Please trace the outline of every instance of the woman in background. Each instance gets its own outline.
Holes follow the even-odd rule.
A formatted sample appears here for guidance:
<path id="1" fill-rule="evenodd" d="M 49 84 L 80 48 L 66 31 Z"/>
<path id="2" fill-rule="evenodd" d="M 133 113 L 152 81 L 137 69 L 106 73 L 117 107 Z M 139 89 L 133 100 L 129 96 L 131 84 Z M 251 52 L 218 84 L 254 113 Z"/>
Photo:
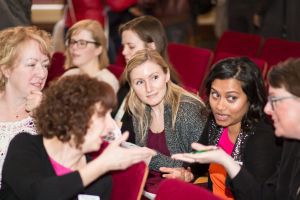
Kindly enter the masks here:
<path id="1" fill-rule="evenodd" d="M 22 131 L 25 131 L 31 134 L 36 134 L 36 129 L 31 114 L 34 109 L 39 105 L 42 97 L 42 90 L 44 87 L 48 73 L 48 67 L 50 63 L 51 45 L 51 36 L 46 32 L 33 27 L 16 27 L 6 29 L 0 32 L 0 114 L 0 171 L 2 171 L 3 164 L 7 151 L 8 146 L 12 138 Z"/>
<path id="2" fill-rule="evenodd" d="M 73 25 L 68 31 L 66 36 L 67 40 L 67 51 L 66 68 L 68 69 L 63 75 L 87 74 L 91 77 L 95 77 L 99 80 L 104 81 L 110 84 L 113 88 L 116 93 L 119 88 L 119 83 L 116 77 L 107 69 L 106 69 L 109 64 L 109 61 L 107 53 L 107 40 L 104 34 L 103 29 L 101 25 L 98 21 L 94 20 L 82 20 Z"/>
<path id="3" fill-rule="evenodd" d="M 125 62 L 122 60 L 117 61 L 116 65 L 125 65 L 133 56 L 136 52 L 140 50 L 146 49 L 156 50 L 164 59 L 168 64 L 169 62 L 167 48 L 168 44 L 166 34 L 163 26 L 159 20 L 154 17 L 150 16 L 142 16 L 134 19 L 120 26 L 119 30 L 122 40 L 123 49 L 122 53 L 125 59 Z M 135 137 L 133 128 L 132 123 L 132 118 L 130 114 L 125 110 L 126 97 L 129 91 L 130 87 L 123 74 L 120 81 L 120 89 L 117 94 L 119 103 L 117 111 L 113 114 L 115 119 L 121 124 L 121 131 L 130 131 L 129 141 L 135 143 Z M 180 80 L 178 75 L 174 68 L 169 64 L 170 67 L 170 76 L 172 81 L 177 84 L 180 84 Z"/>

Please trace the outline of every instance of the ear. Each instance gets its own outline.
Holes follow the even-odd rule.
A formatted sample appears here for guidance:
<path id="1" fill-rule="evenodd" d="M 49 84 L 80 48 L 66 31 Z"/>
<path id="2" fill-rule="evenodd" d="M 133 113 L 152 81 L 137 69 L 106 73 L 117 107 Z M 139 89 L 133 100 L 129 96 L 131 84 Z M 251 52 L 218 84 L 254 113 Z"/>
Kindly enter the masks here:
<path id="1" fill-rule="evenodd" d="M 169 69 L 166 75 L 166 83 L 170 81 L 170 71 Z"/>
<path id="2" fill-rule="evenodd" d="M 100 46 L 96 48 L 95 53 L 97 56 L 101 55 L 101 54 L 103 50 L 102 46 Z"/>
<path id="3" fill-rule="evenodd" d="M 156 46 L 154 42 L 149 42 L 151 43 L 147 43 L 147 48 L 148 48 L 152 50 L 156 50 Z"/>
<path id="4" fill-rule="evenodd" d="M 0 71 L 2 75 L 6 78 L 9 78 L 12 71 L 13 70 L 7 67 L 5 66 L 7 65 L 0 65 Z"/>

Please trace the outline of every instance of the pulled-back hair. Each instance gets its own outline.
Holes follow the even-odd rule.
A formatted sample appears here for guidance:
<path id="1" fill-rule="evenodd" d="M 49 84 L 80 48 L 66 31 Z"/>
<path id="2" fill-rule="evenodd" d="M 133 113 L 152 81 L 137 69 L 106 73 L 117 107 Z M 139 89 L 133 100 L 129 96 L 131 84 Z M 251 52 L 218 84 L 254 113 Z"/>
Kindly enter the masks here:
<path id="1" fill-rule="evenodd" d="M 99 66 L 100 69 L 106 68 L 109 64 L 109 59 L 107 53 L 107 40 L 103 30 L 102 26 L 98 21 L 89 19 L 85 19 L 87 20 L 82 20 L 74 24 L 68 31 L 66 35 L 67 44 L 69 42 L 73 35 L 74 35 L 83 30 L 88 31 L 91 35 L 94 41 L 97 42 L 96 46 L 100 46 L 102 47 L 102 51 L 100 55 L 98 56 Z M 73 66 L 69 49 L 69 47 L 66 52 L 67 57 L 66 58 L 66 62 L 65 66 L 67 69 Z"/>
<path id="2" fill-rule="evenodd" d="M 163 26 L 161 22 L 156 18 L 151 16 L 143 16 L 135 18 L 120 26 L 119 31 L 121 35 L 125 30 L 130 30 L 137 34 L 140 39 L 146 44 L 154 42 L 153 43 L 155 44 L 156 50 L 170 66 L 170 74 L 171 78 L 174 83 L 180 83 L 180 79 L 175 69 L 170 65 L 167 50 L 168 42 L 164 27 Z"/>
<path id="3" fill-rule="evenodd" d="M 249 108 L 242 120 L 242 128 L 247 130 L 247 127 L 251 127 L 254 123 L 260 120 L 265 117 L 263 110 L 265 105 L 267 101 L 267 94 L 263 79 L 260 71 L 256 64 L 252 62 L 249 58 L 245 57 L 241 57 L 239 58 L 229 58 L 222 60 L 214 65 L 208 75 L 205 81 L 206 93 L 207 97 L 209 97 L 211 89 L 212 82 L 217 79 L 223 80 L 230 79 L 235 79 L 241 82 L 241 86 L 243 91 L 246 95 L 249 103 Z M 207 108 L 210 108 L 209 104 Z"/>
<path id="4" fill-rule="evenodd" d="M 107 111 L 114 108 L 117 102 L 115 94 L 111 86 L 103 81 L 99 81 L 95 78 L 91 78 L 86 75 L 75 75 L 73 76 L 67 76 L 60 79 L 47 88 L 44 94 L 44 97 L 40 105 L 35 111 L 34 115 L 38 132 L 47 138 L 51 138 L 56 137 L 63 142 L 69 141 L 73 135 L 76 146 L 79 147 L 84 141 L 84 137 L 89 127 L 90 120 L 93 114 L 96 113 L 103 117 Z M 100 104 L 100 110 L 96 110 L 96 105 Z"/>

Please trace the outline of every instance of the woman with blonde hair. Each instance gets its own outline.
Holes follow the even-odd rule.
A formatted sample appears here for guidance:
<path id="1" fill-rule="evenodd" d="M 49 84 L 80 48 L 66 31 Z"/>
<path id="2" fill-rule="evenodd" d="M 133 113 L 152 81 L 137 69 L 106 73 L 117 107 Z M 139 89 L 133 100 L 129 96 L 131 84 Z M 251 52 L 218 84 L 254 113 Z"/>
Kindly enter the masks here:
<path id="1" fill-rule="evenodd" d="M 175 84 L 170 79 L 170 67 L 160 55 L 159 53 L 153 50 L 146 49 L 138 51 L 128 63 L 125 70 L 125 75 L 126 79 L 130 85 L 130 91 L 128 95 L 127 105 L 127 109 L 132 113 L 136 144 L 150 148 L 157 151 L 157 155 L 153 157 L 150 163 L 150 174 L 146 186 L 146 191 L 155 193 L 161 179 L 161 175 L 169 179 L 173 176 L 172 171 L 166 171 L 160 167 L 175 168 L 183 168 L 183 162 L 172 160 L 170 156 L 175 153 L 182 152 L 191 152 L 190 144 L 194 141 L 198 140 L 202 132 L 207 118 L 206 109 L 202 101 L 197 97 Z M 181 174 L 182 178 L 188 179 L 190 177 L 184 177 L 185 174 Z"/>
<path id="2" fill-rule="evenodd" d="M 65 66 L 67 70 L 64 75 L 87 74 L 91 77 L 95 77 L 99 80 L 105 81 L 110 84 L 113 88 L 116 93 L 119 88 L 119 83 L 116 77 L 107 69 L 106 69 L 109 64 L 109 61 L 107 53 L 107 40 L 104 33 L 103 29 L 101 25 L 98 21 L 94 20 L 83 20 L 74 24 L 68 31 L 66 37 L 67 41 L 66 43 L 67 47 L 66 56 L 67 56 Z"/>
<path id="3" fill-rule="evenodd" d="M 16 27 L 7 29 L 0 32 L 0 114 L 0 170 L 1 170 L 6 155 L 8 146 L 12 138 L 20 132 L 25 131 L 31 134 L 36 134 L 36 130 L 35 125 L 31 116 L 32 111 L 39 105 L 42 97 L 42 90 L 44 87 L 48 73 L 48 67 L 50 62 L 51 46 L 51 36 L 46 32 L 35 27 Z"/>

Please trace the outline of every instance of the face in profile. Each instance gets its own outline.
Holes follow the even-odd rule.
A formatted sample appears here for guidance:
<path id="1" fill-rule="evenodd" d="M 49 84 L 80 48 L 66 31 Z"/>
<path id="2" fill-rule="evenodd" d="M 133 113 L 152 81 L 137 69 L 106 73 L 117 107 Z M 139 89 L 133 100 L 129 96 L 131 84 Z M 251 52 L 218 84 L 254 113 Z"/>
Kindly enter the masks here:
<path id="1" fill-rule="evenodd" d="M 122 32 L 122 41 L 123 49 L 122 53 L 125 58 L 126 62 L 128 62 L 133 56 L 137 51 L 142 50 L 146 48 L 146 46 L 145 42 L 141 40 L 139 36 L 134 31 L 130 30 L 126 30 Z"/>
<path id="2" fill-rule="evenodd" d="M 31 91 L 41 91 L 44 87 L 47 77 L 48 73 L 48 69 L 50 62 L 48 56 L 42 53 L 38 42 L 34 40 L 30 40 L 25 42 L 19 46 L 19 49 L 17 54 L 17 58 L 11 68 L 3 70 L 4 75 L 8 78 L 7 87 L 12 88 L 15 92 L 24 97 L 28 96 Z"/>
<path id="3" fill-rule="evenodd" d="M 98 65 L 98 56 L 101 54 L 102 50 L 101 46 L 98 46 L 94 43 L 96 42 L 93 38 L 91 33 L 89 31 L 85 30 L 80 30 L 72 35 L 69 42 L 69 46 L 68 49 L 71 57 L 72 63 L 74 66 L 81 67 L 87 66 L 91 64 L 95 64 Z"/>
<path id="4" fill-rule="evenodd" d="M 167 83 L 170 79 L 170 74 L 168 73 L 164 73 L 161 66 L 160 66 L 154 62 L 149 60 L 133 69 L 130 74 L 130 79 L 131 85 L 138 98 L 144 103 L 152 107 L 158 106 L 163 100 L 166 93 L 167 87 Z"/>
<path id="5" fill-rule="evenodd" d="M 211 89 L 209 96 L 209 103 L 216 122 L 219 125 L 223 127 L 240 126 L 243 117 L 248 110 L 249 106 L 248 100 L 246 95 L 243 91 L 241 86 L 241 82 L 235 79 L 231 78 L 223 80 L 219 79 L 216 79 L 212 82 Z"/>
<path id="6" fill-rule="evenodd" d="M 300 110 L 300 102 L 299 97 L 297 97 L 288 92 L 286 89 L 282 88 L 273 88 L 271 85 L 269 88 L 269 97 L 271 98 L 275 98 L 288 97 L 281 100 L 275 101 L 272 103 L 273 107 L 270 102 L 268 102 L 264 109 L 265 113 L 271 116 L 272 118 L 275 129 L 275 132 L 276 136 L 288 138 L 294 138 L 300 139 L 300 134 L 299 136 L 300 130 L 299 116 Z"/>
<path id="7" fill-rule="evenodd" d="M 109 134 L 109 132 L 115 129 L 116 125 L 114 120 L 112 119 L 111 114 L 111 110 L 110 110 L 103 115 L 103 113 L 99 112 L 97 112 L 97 110 L 101 111 L 101 105 L 100 103 L 96 105 L 96 111 L 92 116 L 89 123 L 89 127 L 86 134 L 84 138 L 84 142 L 81 146 L 83 152 L 85 153 L 92 152 L 98 150 L 103 142 L 103 137 L 104 137 Z"/>

